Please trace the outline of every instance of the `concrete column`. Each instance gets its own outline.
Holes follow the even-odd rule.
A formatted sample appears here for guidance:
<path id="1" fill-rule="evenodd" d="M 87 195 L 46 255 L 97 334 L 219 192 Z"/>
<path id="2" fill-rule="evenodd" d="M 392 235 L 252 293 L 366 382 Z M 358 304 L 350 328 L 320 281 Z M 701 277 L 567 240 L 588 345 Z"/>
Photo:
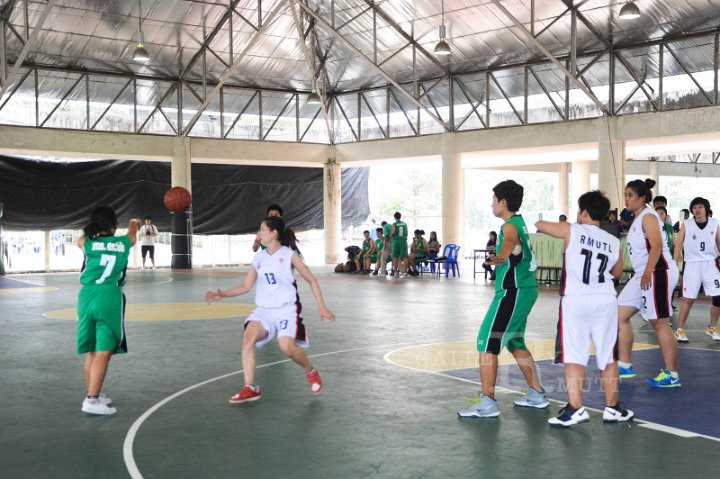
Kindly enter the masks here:
<path id="1" fill-rule="evenodd" d="M 325 251 L 325 264 L 336 264 L 340 262 L 342 249 L 341 240 L 341 168 L 334 158 L 328 158 L 324 165 L 323 185 L 324 209 L 324 229 Z"/>
<path id="2" fill-rule="evenodd" d="M 617 117 L 611 118 L 601 118 L 597 119 L 598 133 L 598 187 L 610 200 L 611 208 L 617 208 L 620 212 L 624 207 L 624 190 L 626 165 L 624 141 L 618 139 L 618 126 Z"/>
<path id="3" fill-rule="evenodd" d="M 568 184 L 568 163 L 563 162 L 558 164 L 558 183 L 559 183 L 557 200 L 558 204 L 557 208 L 560 214 L 568 215 L 568 207 L 569 199 L 568 195 L 569 191 Z"/>
<path id="4" fill-rule="evenodd" d="M 185 212 L 171 214 L 171 250 L 172 254 L 171 265 L 172 269 L 187 269 L 192 268 L 192 206 Z M 174 137 L 173 142 L 173 156 L 171 166 L 171 185 L 183 187 L 192 193 L 191 166 L 192 159 L 191 148 L 191 139 L 183 137 Z"/>
<path id="5" fill-rule="evenodd" d="M 649 159 L 649 165 L 648 178 L 652 179 L 656 182 L 656 186 L 652 189 L 654 197 L 660 195 L 659 170 L 659 165 L 658 161 L 654 159 Z"/>
<path id="6" fill-rule="evenodd" d="M 462 246 L 463 235 L 464 185 L 464 173 L 461 166 L 461 157 L 456 151 L 456 133 L 444 133 L 442 137 L 442 147 L 441 151 L 442 163 L 442 235 L 440 241 L 444 244 L 456 243 Z"/>
<path id="7" fill-rule="evenodd" d="M 171 166 L 171 184 L 173 187 L 178 186 L 183 187 L 192 193 L 191 170 L 191 162 L 192 158 L 191 149 L 191 142 L 190 138 L 182 137 L 175 137 L 173 143 L 173 156 Z"/>
<path id="8" fill-rule="evenodd" d="M 572 161 L 572 192 L 570 198 L 571 202 L 576 202 L 579 196 L 590 190 L 590 161 L 585 160 L 581 161 Z"/>

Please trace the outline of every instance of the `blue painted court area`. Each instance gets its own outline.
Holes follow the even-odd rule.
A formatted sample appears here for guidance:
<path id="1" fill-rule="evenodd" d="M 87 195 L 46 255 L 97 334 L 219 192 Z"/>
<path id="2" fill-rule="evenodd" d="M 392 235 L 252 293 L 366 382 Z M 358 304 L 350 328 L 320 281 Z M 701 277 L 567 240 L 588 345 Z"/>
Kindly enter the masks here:
<path id="1" fill-rule="evenodd" d="M 720 439 L 720 415 L 714 413 L 720 393 L 720 383 L 717 379 L 717 366 L 720 362 L 720 351 L 716 350 L 678 348 L 678 363 L 683 387 L 659 390 L 649 387 L 645 382 L 646 378 L 655 376 L 663 365 L 659 348 L 633 351 L 633 362 L 638 374 L 637 378 L 622 380 L 620 390 L 620 400 L 626 403 L 635 413 L 638 419 Z M 567 401 L 564 384 L 564 367 L 547 360 L 538 362 L 539 373 L 550 398 L 561 401 Z M 605 407 L 604 395 L 601 388 L 599 372 L 595 367 L 593 355 L 587 369 L 587 380 L 584 397 L 585 406 L 601 410 Z M 528 388 L 516 364 L 501 365 L 498 372 L 498 387 L 519 391 Z M 441 372 L 450 376 L 477 381 L 479 376 L 477 368 Z"/>
<path id="2" fill-rule="evenodd" d="M 0 289 L 6 289 L 29 288 L 36 288 L 39 286 L 37 285 L 26 282 L 13 279 L 2 276 L 0 276 Z"/>

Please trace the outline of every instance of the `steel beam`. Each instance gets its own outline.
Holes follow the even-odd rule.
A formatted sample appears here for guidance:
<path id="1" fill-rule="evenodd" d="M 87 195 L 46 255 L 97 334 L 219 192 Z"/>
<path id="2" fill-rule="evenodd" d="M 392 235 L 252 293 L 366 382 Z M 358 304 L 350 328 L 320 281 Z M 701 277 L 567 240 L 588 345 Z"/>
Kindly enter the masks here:
<path id="1" fill-rule="evenodd" d="M 300 44 L 307 64 L 308 64 L 312 77 L 312 83 L 314 88 L 314 92 L 321 98 L 320 108 L 322 112 L 327 131 L 330 144 L 334 144 L 334 135 L 329 120 L 326 102 L 326 98 L 324 94 L 318 86 L 314 53 L 311 53 L 306 43 L 301 22 L 300 17 L 295 9 L 296 0 L 290 0 L 290 9 L 292 13 L 298 36 L 298 41 Z M 313 40 L 314 32 L 311 36 L 311 41 Z"/>
<path id="2" fill-rule="evenodd" d="M 570 72 L 542 43 L 537 40 L 518 19 L 501 4 L 500 0 L 491 0 L 494 5 L 510 20 L 511 20 L 528 41 L 538 49 L 565 74 L 569 81 L 582 91 L 605 113 L 609 115 L 610 111 L 585 85 L 576 78 L 575 74 Z"/>
<path id="3" fill-rule="evenodd" d="M 227 69 L 220 77 L 217 83 L 208 94 L 201 105 L 185 127 L 181 132 L 182 136 L 187 136 L 222 87 L 237 67 L 243 57 L 252 49 L 259 39 L 261 35 L 274 20 L 281 10 L 287 7 L 287 0 L 283 0 L 278 2 L 276 6 L 266 19 L 265 23 L 260 26 L 256 33 L 254 33 L 240 54 L 233 60 L 232 67 Z"/>
<path id="4" fill-rule="evenodd" d="M 0 92 L 0 99 L 4 95 L 8 87 L 14 78 L 34 44 L 40 34 L 41 28 L 55 4 L 56 0 L 48 0 L 36 23 L 23 48 L 17 57 L 12 68 L 9 72 L 7 76 L 1 79 Z M 4 29 L 3 31 L 3 39 L 4 37 Z M 26 29 L 30 27 L 27 25 Z"/>
<path id="5" fill-rule="evenodd" d="M 331 32 L 349 49 L 369 65 L 377 73 L 381 76 L 398 90 L 419 108 L 423 110 L 433 119 L 442 126 L 444 130 L 449 131 L 448 125 L 434 114 L 428 108 L 409 93 L 396 81 L 387 73 L 379 67 L 361 51 L 334 29 L 326 22 L 308 7 L 301 3 L 299 5 L 322 26 Z"/>
<path id="6" fill-rule="evenodd" d="M 441 62 L 437 60 L 436 56 L 430 53 L 417 42 L 413 35 L 411 35 L 406 32 L 386 13 L 379 7 L 377 3 L 371 0 L 365 0 L 363 1 L 375 11 L 377 15 L 381 18 L 406 40 L 410 43 L 428 59 L 443 71 L 447 68 Z"/>

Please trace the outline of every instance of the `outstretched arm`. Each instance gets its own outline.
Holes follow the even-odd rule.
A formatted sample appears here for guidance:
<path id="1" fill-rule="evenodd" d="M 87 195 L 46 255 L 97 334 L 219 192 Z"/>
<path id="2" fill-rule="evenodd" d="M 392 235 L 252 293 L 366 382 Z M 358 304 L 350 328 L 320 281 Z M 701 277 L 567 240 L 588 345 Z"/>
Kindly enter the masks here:
<path id="1" fill-rule="evenodd" d="M 135 245 L 137 240 L 137 233 L 140 223 L 141 223 L 139 219 L 131 219 L 129 222 L 127 235 L 131 241 L 131 245 Z"/>
<path id="2" fill-rule="evenodd" d="M 292 257 L 292 265 L 298 272 L 310 285 L 310 286 L 319 308 L 321 319 L 335 320 L 335 315 L 326 306 L 317 280 L 309 269 L 305 264 L 297 253 L 294 253 Z"/>
<path id="3" fill-rule="evenodd" d="M 251 266 L 245 279 L 244 282 L 227 290 L 223 291 L 219 289 L 215 291 L 208 291 L 205 296 L 205 301 L 208 303 L 219 300 L 226 297 L 232 297 L 244 294 L 248 292 L 251 289 L 255 282 L 257 277 L 257 273 L 253 265 Z"/>

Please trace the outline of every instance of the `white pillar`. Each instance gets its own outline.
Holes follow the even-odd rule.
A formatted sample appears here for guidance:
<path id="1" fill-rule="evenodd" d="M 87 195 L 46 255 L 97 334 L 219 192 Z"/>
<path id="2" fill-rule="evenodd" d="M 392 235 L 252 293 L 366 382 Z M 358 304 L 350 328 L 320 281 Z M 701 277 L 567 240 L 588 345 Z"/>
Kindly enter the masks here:
<path id="1" fill-rule="evenodd" d="M 624 142 L 618 139 L 618 126 L 617 117 L 609 118 L 604 117 L 597 120 L 598 130 L 598 187 L 610 200 L 611 208 L 618 208 L 618 212 L 624 208 L 624 191 L 626 164 Z"/>
<path id="2" fill-rule="evenodd" d="M 568 192 L 568 163 L 563 162 L 558 165 L 558 183 L 559 183 L 557 200 L 558 202 L 558 210 L 560 214 L 568 215 L 568 205 L 569 201 Z"/>
<path id="3" fill-rule="evenodd" d="M 584 160 L 580 161 L 572 161 L 572 193 L 570 199 L 574 204 L 576 202 L 578 197 L 590 190 L 590 161 Z"/>
<path id="4" fill-rule="evenodd" d="M 655 159 L 649 159 L 649 167 L 648 178 L 653 179 L 657 185 L 652 189 L 654 193 L 653 196 L 657 196 L 660 195 L 659 172 L 659 162 Z"/>
<path id="5" fill-rule="evenodd" d="M 173 143 L 173 156 L 171 166 L 171 187 L 180 186 L 192 193 L 191 170 L 191 142 L 190 138 L 184 137 L 175 137 Z"/>
<path id="6" fill-rule="evenodd" d="M 325 251 L 325 264 L 336 264 L 340 261 L 342 248 L 341 241 L 341 168 L 334 158 L 329 158 L 324 165 L 323 185 L 324 205 L 324 229 Z"/>
<path id="7" fill-rule="evenodd" d="M 445 133 L 442 137 L 442 148 L 441 152 L 442 162 L 442 236 L 440 241 L 445 244 L 455 243 L 461 245 L 463 239 L 464 181 L 464 173 L 462 169 L 460 155 L 456 153 L 455 146 L 456 136 L 452 133 Z"/>

